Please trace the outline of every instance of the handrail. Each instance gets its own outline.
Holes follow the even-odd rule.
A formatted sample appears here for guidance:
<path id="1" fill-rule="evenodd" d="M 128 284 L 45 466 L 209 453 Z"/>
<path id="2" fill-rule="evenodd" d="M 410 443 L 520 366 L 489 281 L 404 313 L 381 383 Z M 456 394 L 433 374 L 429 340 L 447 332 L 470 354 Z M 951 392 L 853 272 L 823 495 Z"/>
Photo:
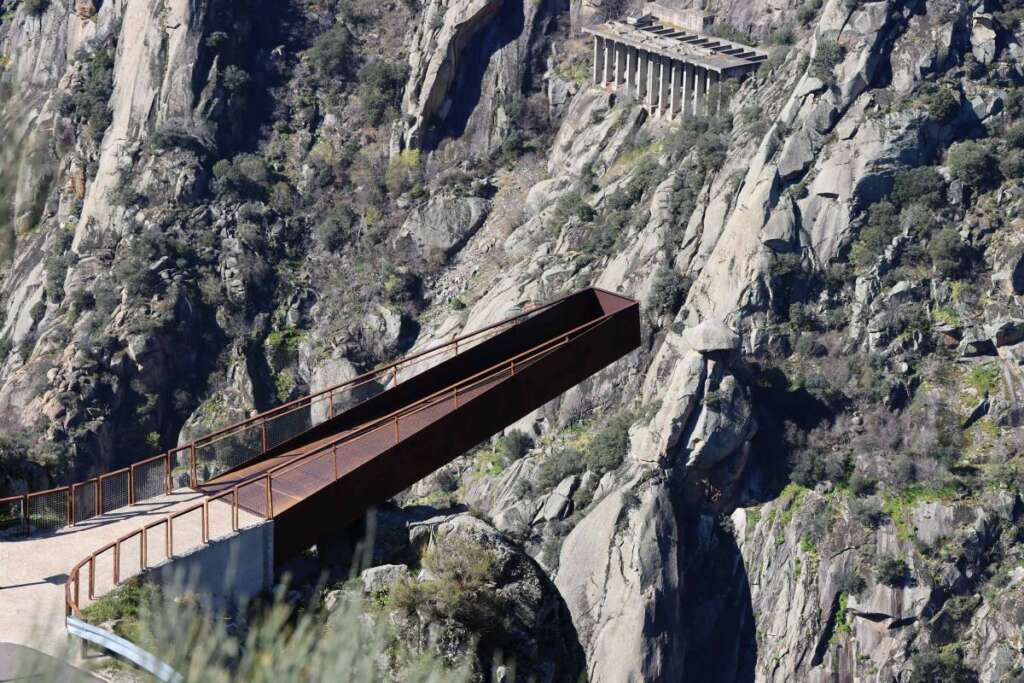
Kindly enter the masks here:
<path id="1" fill-rule="evenodd" d="M 265 487 L 266 509 L 261 516 L 265 519 L 273 518 L 273 486 L 275 475 L 279 477 L 313 458 L 333 449 L 335 460 L 335 472 L 333 480 L 337 481 L 337 447 L 343 443 L 350 443 L 392 422 L 396 425 L 396 443 L 401 440 L 398 428 L 400 419 L 415 414 L 449 398 L 453 393 L 457 401 L 459 390 L 482 385 L 507 370 L 514 377 L 517 362 L 520 367 L 528 365 L 562 347 L 571 340 L 608 321 L 614 314 L 608 313 L 578 326 L 540 344 L 459 381 L 415 402 L 346 432 L 327 443 L 293 460 L 239 481 L 220 492 L 206 496 L 200 502 L 173 512 L 105 545 L 82 560 L 71 569 L 65 582 L 66 615 L 81 616 L 79 605 L 81 571 L 86 565 L 90 566 L 88 593 L 90 599 L 95 598 L 96 558 L 113 549 L 114 557 L 113 582 L 116 587 L 121 581 L 120 571 L 121 547 L 126 541 L 140 537 L 140 573 L 148 568 L 148 531 L 163 525 L 165 532 L 165 548 L 167 561 L 173 558 L 173 523 L 175 519 L 201 510 L 201 547 L 210 543 L 209 523 L 211 502 L 230 497 L 232 532 L 238 532 L 240 511 L 239 492 L 246 487 L 261 485 Z M 259 514 L 247 509 L 250 514 Z"/>
<path id="2" fill-rule="evenodd" d="M 454 392 L 472 383 L 481 384 L 508 368 L 514 369 L 516 362 L 536 360 L 567 343 L 571 337 L 582 333 L 604 322 L 611 316 L 607 315 L 583 324 L 539 345 L 457 382 L 426 397 L 340 435 L 334 440 L 293 460 L 279 465 L 267 471 L 269 475 L 285 468 L 289 471 L 298 466 L 309 457 L 360 437 L 402 417 L 406 417 L 417 413 L 445 400 Z M 548 345 L 553 347 L 545 349 Z"/>
<path id="3" fill-rule="evenodd" d="M 164 495 L 172 490 L 171 475 L 176 466 L 178 454 L 188 453 L 188 468 L 192 487 L 196 485 L 196 453 L 198 449 L 208 446 L 255 426 L 263 427 L 264 447 L 266 451 L 266 426 L 272 420 L 308 407 L 324 397 L 329 397 L 333 408 L 333 393 L 344 390 L 351 391 L 367 385 L 391 372 L 396 381 L 399 368 L 415 365 L 453 348 L 458 353 L 460 344 L 476 341 L 495 331 L 515 324 L 561 303 L 573 295 L 571 294 L 553 301 L 530 308 L 516 315 L 425 349 L 306 396 L 296 399 L 244 420 L 196 438 L 187 443 L 119 469 L 104 473 L 79 482 L 35 492 L 0 498 L 0 506 L 21 502 L 20 516 L 23 533 L 29 532 L 30 502 L 39 497 L 63 493 L 67 494 L 65 523 L 56 527 L 73 526 L 78 522 L 104 513 L 102 485 L 105 480 L 127 475 L 127 504 L 135 504 L 135 473 L 139 468 L 157 461 L 165 463 Z M 91 485 L 95 488 L 94 514 L 78 518 L 74 498 L 76 492 Z"/>

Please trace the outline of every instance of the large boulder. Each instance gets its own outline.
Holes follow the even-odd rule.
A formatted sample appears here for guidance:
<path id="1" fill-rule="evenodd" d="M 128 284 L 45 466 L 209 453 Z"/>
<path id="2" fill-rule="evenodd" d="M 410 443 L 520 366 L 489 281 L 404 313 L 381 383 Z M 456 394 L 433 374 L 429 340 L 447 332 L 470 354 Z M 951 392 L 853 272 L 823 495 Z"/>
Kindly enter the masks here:
<path id="1" fill-rule="evenodd" d="M 439 260 L 446 259 L 466 242 L 480 227 L 486 218 L 489 208 L 489 202 L 483 199 L 474 197 L 460 197 L 444 194 L 438 194 L 411 212 L 395 238 L 396 246 L 401 245 L 409 246 L 418 250 L 423 254 Z"/>
<path id="2" fill-rule="evenodd" d="M 703 321 L 695 327 L 686 329 L 682 335 L 685 342 L 692 349 L 701 353 L 710 353 L 724 351 L 733 351 L 739 349 L 741 341 L 739 335 L 720 320 L 714 319 L 708 319 Z"/>

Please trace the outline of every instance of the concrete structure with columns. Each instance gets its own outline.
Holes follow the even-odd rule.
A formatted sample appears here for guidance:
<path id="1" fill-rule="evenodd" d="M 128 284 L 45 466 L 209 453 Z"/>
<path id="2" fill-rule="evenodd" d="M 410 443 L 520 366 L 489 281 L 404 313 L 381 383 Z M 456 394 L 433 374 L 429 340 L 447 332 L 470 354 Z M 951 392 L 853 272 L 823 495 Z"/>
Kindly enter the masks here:
<path id="1" fill-rule="evenodd" d="M 583 29 L 594 38 L 593 82 L 618 90 L 646 105 L 653 115 L 671 118 L 714 115 L 724 106 L 723 83 L 728 79 L 741 79 L 756 69 L 768 56 L 762 51 L 694 31 L 692 27 L 710 25 L 705 17 L 680 16 L 681 12 L 664 9 L 652 2 L 645 7 L 646 15 L 614 21 Z M 683 22 L 690 28 L 680 27 Z"/>

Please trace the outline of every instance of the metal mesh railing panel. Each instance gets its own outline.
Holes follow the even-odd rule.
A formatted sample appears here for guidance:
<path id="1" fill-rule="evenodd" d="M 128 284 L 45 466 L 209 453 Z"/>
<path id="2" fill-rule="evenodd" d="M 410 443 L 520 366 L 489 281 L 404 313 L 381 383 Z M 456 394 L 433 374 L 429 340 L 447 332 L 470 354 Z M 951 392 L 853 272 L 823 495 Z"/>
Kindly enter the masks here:
<path id="1" fill-rule="evenodd" d="M 113 546 L 96 555 L 94 560 L 95 576 L 93 585 L 94 589 L 94 596 L 97 598 L 101 597 L 111 591 L 115 587 L 114 580 L 114 553 Z"/>
<path id="2" fill-rule="evenodd" d="M 232 495 L 227 496 L 210 501 L 208 505 L 209 521 L 209 538 L 214 539 L 229 535 L 233 530 L 233 516 Z"/>
<path id="3" fill-rule="evenodd" d="M 203 544 L 203 508 L 197 508 L 174 518 L 172 527 L 173 541 L 173 551 L 175 556 L 180 556 L 187 553 Z"/>
<path id="4" fill-rule="evenodd" d="M 66 525 L 68 521 L 68 500 L 69 492 L 64 489 L 28 498 L 28 520 L 30 528 L 35 530 L 52 529 L 58 528 Z"/>
<path id="5" fill-rule="evenodd" d="M 171 460 L 171 486 L 172 490 L 184 487 L 192 486 L 191 475 L 190 448 L 184 448 L 171 452 L 170 456 Z"/>
<path id="6" fill-rule="evenodd" d="M 0 503 L 0 533 L 11 532 L 20 532 L 24 530 L 24 522 L 23 517 L 25 513 L 24 508 L 24 499 L 18 499 Z"/>
<path id="7" fill-rule="evenodd" d="M 271 448 L 303 432 L 312 426 L 310 406 L 306 405 L 269 419 L 266 426 L 267 432 L 267 447 Z"/>
<path id="8" fill-rule="evenodd" d="M 244 510 L 259 517 L 264 518 L 268 518 L 267 501 L 267 479 L 260 479 L 253 482 L 243 485 L 239 487 L 239 507 Z"/>
<path id="9" fill-rule="evenodd" d="M 259 425 L 253 425 L 246 429 L 229 435 L 210 443 L 196 447 L 196 464 L 198 483 L 202 483 L 252 459 L 262 454 L 262 439 Z"/>
<path id="10" fill-rule="evenodd" d="M 120 508 L 127 506 L 129 503 L 129 476 L 127 470 L 102 478 L 100 482 L 101 494 L 101 514 Z"/>
<path id="11" fill-rule="evenodd" d="M 142 546 L 142 531 L 140 530 L 137 534 L 126 539 L 120 543 L 119 552 L 119 569 L 118 578 L 119 582 L 123 582 L 131 577 L 136 576 L 142 572 L 141 556 Z"/>
<path id="12" fill-rule="evenodd" d="M 167 522 L 153 526 L 142 531 L 146 535 L 147 557 L 147 566 L 151 567 L 167 559 Z"/>
<path id="13" fill-rule="evenodd" d="M 97 512 L 97 489 L 95 481 L 91 481 L 79 486 L 75 486 L 73 491 L 74 503 L 74 520 L 76 523 L 96 516 Z"/>
<path id="14" fill-rule="evenodd" d="M 136 466 L 133 471 L 133 494 L 135 503 L 166 494 L 166 462 L 163 458 Z"/>

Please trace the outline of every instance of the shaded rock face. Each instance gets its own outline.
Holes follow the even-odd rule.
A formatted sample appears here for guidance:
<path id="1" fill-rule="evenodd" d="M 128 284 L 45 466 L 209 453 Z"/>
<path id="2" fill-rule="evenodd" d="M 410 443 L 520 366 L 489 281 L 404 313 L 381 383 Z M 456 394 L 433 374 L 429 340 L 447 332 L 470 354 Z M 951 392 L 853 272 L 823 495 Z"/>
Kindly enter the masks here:
<path id="1" fill-rule="evenodd" d="M 499 146 L 513 127 L 513 106 L 520 107 L 522 94 L 539 85 L 533 72 L 542 56 L 543 42 L 537 39 L 546 32 L 556 10 L 547 2 L 527 2 L 516 0 L 433 0 L 423 9 L 423 16 L 431 18 L 418 28 L 409 58 L 411 70 L 402 110 L 410 121 L 404 136 L 406 146 L 433 148 L 446 141 L 456 146 L 447 155 L 458 154 L 462 148 L 472 154 L 488 153 Z"/>

